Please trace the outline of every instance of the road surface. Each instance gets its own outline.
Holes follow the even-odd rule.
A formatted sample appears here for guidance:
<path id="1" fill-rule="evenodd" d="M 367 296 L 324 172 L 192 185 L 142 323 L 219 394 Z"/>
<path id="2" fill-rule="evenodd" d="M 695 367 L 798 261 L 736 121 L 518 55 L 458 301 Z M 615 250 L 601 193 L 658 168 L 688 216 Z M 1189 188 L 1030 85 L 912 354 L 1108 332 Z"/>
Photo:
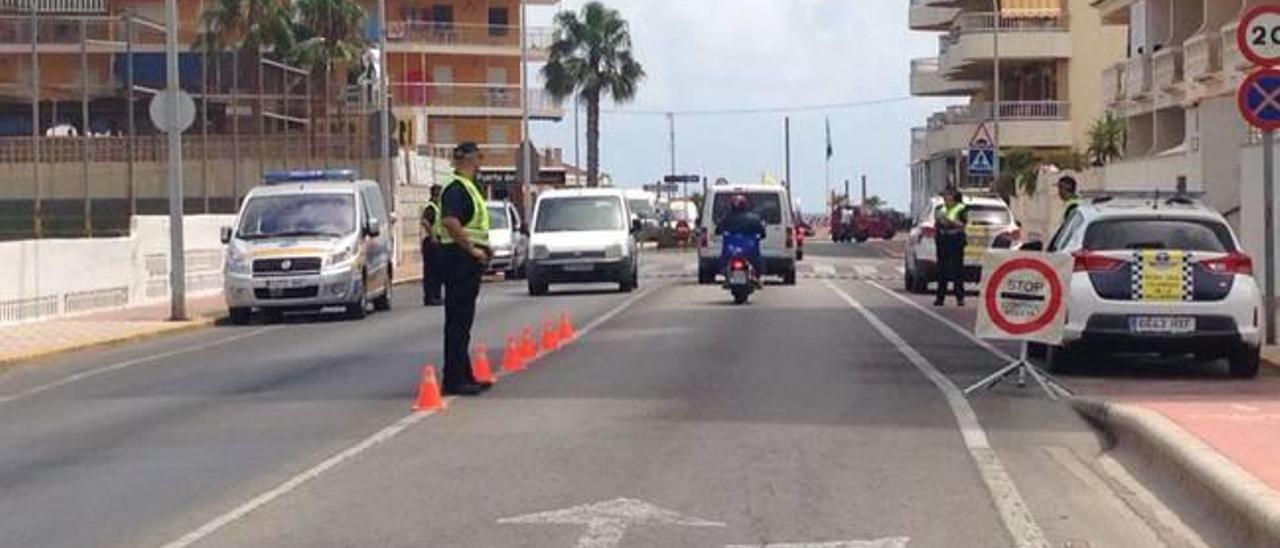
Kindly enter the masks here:
<path id="1" fill-rule="evenodd" d="M 226 327 L 20 365 L 0 377 L 0 546 L 438 546 L 442 547 L 785 546 L 806 547 L 1195 546 L 1178 528 L 1159 520 L 1159 503 L 1132 492 L 1131 476 L 1104 461 L 1102 441 L 1070 410 L 1033 392 L 1007 388 L 966 401 L 954 391 L 1001 365 L 1000 358 L 878 285 L 899 288 L 901 248 L 891 243 L 837 245 L 811 242 L 797 287 L 770 286 L 739 308 L 720 287 L 696 285 L 691 254 L 660 252 L 646 256 L 641 291 L 624 295 L 596 286 L 530 299 L 520 283 L 492 282 L 483 291 L 476 337 L 499 348 L 508 334 L 565 311 L 588 333 L 478 398 L 453 400 L 442 414 L 411 413 L 420 366 L 440 359 L 442 310 L 422 308 L 416 287 L 397 288 L 394 310 L 357 322 L 300 316 L 278 325 Z"/>

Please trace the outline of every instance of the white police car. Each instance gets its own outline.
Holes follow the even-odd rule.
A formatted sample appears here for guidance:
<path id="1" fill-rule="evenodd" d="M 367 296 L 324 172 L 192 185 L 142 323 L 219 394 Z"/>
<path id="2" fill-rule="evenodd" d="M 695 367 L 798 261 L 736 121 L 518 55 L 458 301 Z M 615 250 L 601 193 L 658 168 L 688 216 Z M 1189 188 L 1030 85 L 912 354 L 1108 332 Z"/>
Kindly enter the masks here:
<path id="1" fill-rule="evenodd" d="M 364 319 L 369 304 L 379 311 L 391 308 L 393 242 L 390 234 L 395 219 L 388 211 L 378 183 L 368 180 L 356 180 L 352 170 L 276 171 L 267 174 L 264 183 L 248 192 L 233 227 L 223 227 L 221 237 L 227 247 L 224 270 L 224 294 L 232 323 L 249 323 L 255 308 L 273 318 L 289 310 L 317 310 L 328 307 L 342 307 L 351 319 Z"/>
<path id="2" fill-rule="evenodd" d="M 1049 243 L 1045 251 L 1071 254 L 1074 258 L 1063 345 L 1047 347 L 1046 360 L 1052 371 L 1068 370 L 1086 354 L 1135 354 L 1192 355 L 1203 360 L 1227 358 L 1232 377 L 1256 377 L 1260 362 L 1260 335 L 1261 293 L 1253 275 L 1251 259 L 1241 251 L 1241 245 L 1222 215 L 1187 198 L 1149 199 L 1101 197 L 1085 202 L 1073 211 Z"/>

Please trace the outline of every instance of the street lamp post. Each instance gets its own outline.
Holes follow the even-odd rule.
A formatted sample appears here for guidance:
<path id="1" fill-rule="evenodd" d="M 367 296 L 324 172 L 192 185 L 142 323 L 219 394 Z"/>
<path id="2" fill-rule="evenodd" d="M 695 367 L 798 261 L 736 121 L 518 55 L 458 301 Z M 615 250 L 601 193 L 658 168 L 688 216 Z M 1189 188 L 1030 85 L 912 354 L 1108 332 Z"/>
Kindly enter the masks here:
<path id="1" fill-rule="evenodd" d="M 1000 70 L 1001 66 L 999 45 L 1002 23 L 1000 0 L 991 0 L 994 9 L 993 18 L 993 98 L 992 113 L 994 149 L 992 170 L 993 176 L 993 187 L 999 184 L 1001 173 L 1001 155 L 1000 151 L 1001 145 L 1000 127 L 1001 85 Z"/>
<path id="2" fill-rule="evenodd" d="M 167 129 L 170 237 L 170 268 L 171 318 L 174 322 L 187 320 L 186 308 L 184 240 L 184 194 L 181 135 L 183 130 L 179 125 L 178 99 L 180 84 L 178 45 L 179 26 L 177 0 L 166 0 L 165 6 L 166 20 L 166 66 L 167 86 L 164 93 L 169 97 L 166 106 Z"/>
<path id="3" fill-rule="evenodd" d="M 388 68 L 387 33 L 387 17 L 386 0 L 378 0 L 379 42 L 379 74 L 378 83 L 380 99 L 379 114 L 381 160 L 378 168 L 380 180 L 390 201 L 392 211 L 395 211 L 395 184 L 392 180 L 393 174 L 390 141 L 390 96 Z"/>

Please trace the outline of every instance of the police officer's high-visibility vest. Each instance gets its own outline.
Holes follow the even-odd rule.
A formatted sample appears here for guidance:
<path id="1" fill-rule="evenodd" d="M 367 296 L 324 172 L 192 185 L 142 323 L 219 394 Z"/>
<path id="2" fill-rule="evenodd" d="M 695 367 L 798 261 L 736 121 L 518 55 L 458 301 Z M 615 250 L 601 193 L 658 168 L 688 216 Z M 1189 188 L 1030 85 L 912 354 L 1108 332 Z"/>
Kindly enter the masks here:
<path id="1" fill-rule="evenodd" d="M 433 220 L 429 230 L 429 234 L 423 234 L 424 239 L 429 236 L 435 238 L 439 238 L 440 232 L 438 228 L 440 219 L 440 209 L 438 204 L 434 201 L 428 201 L 424 207 L 423 214 L 423 219 L 430 218 Z"/>
<path id="2" fill-rule="evenodd" d="M 950 221 L 957 222 L 960 220 L 960 216 L 967 207 L 962 203 L 958 203 L 948 208 L 945 203 L 937 206 L 935 213 L 936 218 L 940 212 L 944 218 Z"/>
<path id="3" fill-rule="evenodd" d="M 1063 217 L 1064 222 L 1074 209 L 1075 209 L 1083 202 L 1078 196 L 1074 196 L 1065 202 L 1065 207 Z"/>
<path id="4" fill-rule="evenodd" d="M 453 179 L 445 185 L 444 191 L 446 194 L 453 185 L 461 185 L 472 202 L 472 215 L 470 219 L 463 227 L 470 241 L 477 246 L 488 247 L 489 242 L 490 219 L 484 196 L 479 190 L 475 183 L 460 174 L 454 174 Z M 436 230 L 442 244 L 454 244 L 453 238 L 443 227 L 443 216 L 438 215 L 435 224 Z"/>

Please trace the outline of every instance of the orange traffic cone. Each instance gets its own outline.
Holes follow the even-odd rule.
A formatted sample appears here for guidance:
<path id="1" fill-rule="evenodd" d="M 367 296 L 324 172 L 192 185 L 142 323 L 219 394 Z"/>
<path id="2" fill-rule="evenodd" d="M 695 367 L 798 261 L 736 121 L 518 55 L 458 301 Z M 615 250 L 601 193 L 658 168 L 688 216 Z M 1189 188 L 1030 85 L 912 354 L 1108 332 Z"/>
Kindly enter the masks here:
<path id="1" fill-rule="evenodd" d="M 475 347 L 472 363 L 473 376 L 477 382 L 491 384 L 497 381 L 492 371 L 488 353 L 487 345 L 480 344 Z"/>
<path id="2" fill-rule="evenodd" d="M 424 366 L 422 374 L 422 381 L 419 388 L 417 400 L 412 408 L 416 411 L 441 411 L 445 409 L 445 404 L 442 398 L 436 376 L 435 367 L 431 365 Z"/>
<path id="3" fill-rule="evenodd" d="M 533 334 L 533 330 L 531 326 L 526 326 L 522 334 L 520 353 L 525 365 L 530 361 L 537 357 L 538 349 Z"/>
<path id="4" fill-rule="evenodd" d="M 504 372 L 511 373 L 521 371 L 525 369 L 524 362 L 517 342 L 515 337 L 508 337 L 502 360 L 502 368 Z"/>
<path id="5" fill-rule="evenodd" d="M 566 342 L 576 337 L 576 332 L 570 321 L 568 312 L 566 310 L 561 313 L 559 331 L 559 335 L 561 342 Z"/>
<path id="6" fill-rule="evenodd" d="M 552 321 L 545 321 L 543 324 L 542 339 L 542 348 L 543 352 L 551 352 L 556 350 L 559 346 L 558 333 Z"/>

